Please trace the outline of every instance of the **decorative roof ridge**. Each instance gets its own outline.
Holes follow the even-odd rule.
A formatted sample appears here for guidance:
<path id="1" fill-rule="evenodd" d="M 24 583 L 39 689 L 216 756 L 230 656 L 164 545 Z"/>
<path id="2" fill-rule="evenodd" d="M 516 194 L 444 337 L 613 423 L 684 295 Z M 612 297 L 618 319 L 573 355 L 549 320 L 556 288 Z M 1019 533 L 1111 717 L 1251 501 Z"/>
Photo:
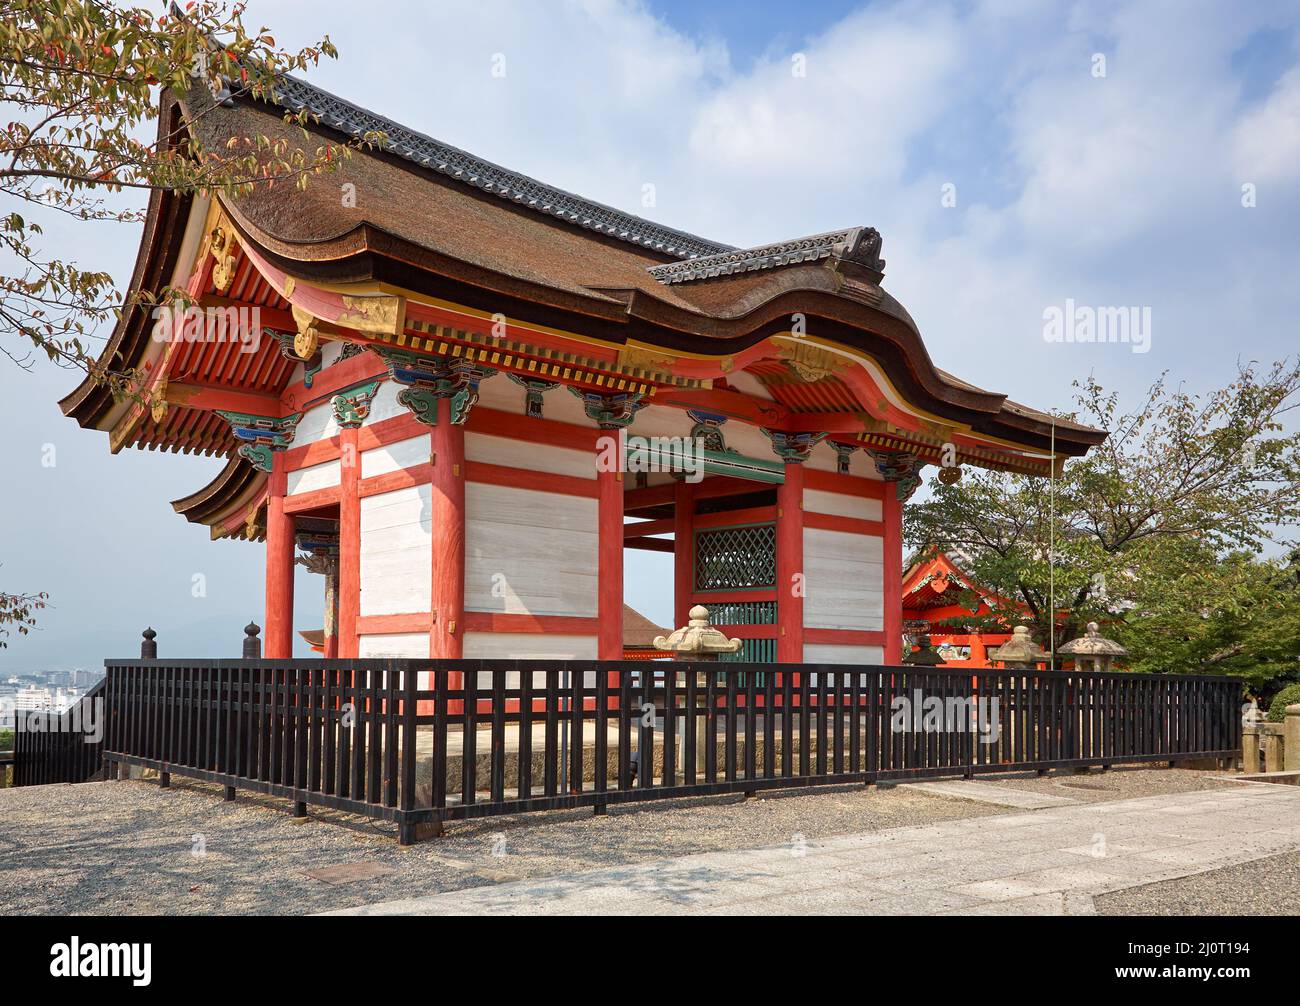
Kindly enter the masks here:
<path id="1" fill-rule="evenodd" d="M 882 238 L 875 228 L 862 226 L 797 238 L 745 249 L 733 249 L 678 262 L 649 267 L 648 271 L 656 280 L 667 285 L 820 260 L 832 257 L 860 265 L 880 277 L 886 264 L 880 257 Z"/>
<path id="2" fill-rule="evenodd" d="M 275 95 L 277 103 L 294 112 L 305 109 L 322 124 L 357 138 L 375 130 L 385 133 L 388 151 L 422 167 L 496 195 L 512 203 L 618 240 L 687 260 L 700 256 L 711 256 L 730 251 L 733 247 L 659 224 L 554 187 L 523 174 L 507 169 L 412 129 L 289 74 L 282 74 Z"/>

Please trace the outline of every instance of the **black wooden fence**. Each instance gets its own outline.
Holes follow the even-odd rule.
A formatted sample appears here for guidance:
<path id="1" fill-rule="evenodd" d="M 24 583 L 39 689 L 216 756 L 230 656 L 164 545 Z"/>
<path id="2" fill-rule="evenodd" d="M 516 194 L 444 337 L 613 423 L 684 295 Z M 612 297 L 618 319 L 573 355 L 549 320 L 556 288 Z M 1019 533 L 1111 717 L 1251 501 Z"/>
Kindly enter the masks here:
<path id="1" fill-rule="evenodd" d="M 289 799 L 301 815 L 311 803 L 396 822 L 406 844 L 421 823 L 589 805 L 599 812 L 612 803 L 839 783 L 865 783 L 1014 770 L 1235 757 L 1240 747 L 1240 682 L 1232 678 L 871 666 L 496 660 L 150 660 L 107 662 L 105 761 L 154 768 L 166 786 L 173 773 L 223 784 L 230 800 L 239 787 Z"/>
<path id="2" fill-rule="evenodd" d="M 75 706 L 63 712 L 16 711 L 13 759 L 13 785 L 20 786 L 60 783 L 78 783 L 97 778 L 102 768 L 104 715 L 103 697 L 106 681 L 101 681 L 86 692 Z"/>

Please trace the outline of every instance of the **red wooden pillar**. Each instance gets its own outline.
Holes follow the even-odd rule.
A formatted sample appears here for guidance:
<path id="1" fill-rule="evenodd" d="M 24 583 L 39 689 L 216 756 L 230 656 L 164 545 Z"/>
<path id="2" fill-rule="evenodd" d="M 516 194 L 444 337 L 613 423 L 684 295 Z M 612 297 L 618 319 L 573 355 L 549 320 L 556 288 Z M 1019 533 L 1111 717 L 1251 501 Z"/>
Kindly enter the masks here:
<path id="1" fill-rule="evenodd" d="M 623 473 L 618 470 L 604 470 L 597 465 L 598 494 L 598 658 L 602 660 L 621 660 L 623 655 L 623 638 L 622 625 L 624 582 L 624 539 L 623 535 L 624 513 Z"/>
<path id="2" fill-rule="evenodd" d="M 898 665 L 902 658 L 902 505 L 897 495 L 895 482 L 886 482 L 884 496 L 882 503 L 884 532 L 883 539 L 883 627 L 885 636 L 884 661 L 885 665 Z"/>
<path id="3" fill-rule="evenodd" d="M 340 487 L 338 638 L 337 653 L 340 658 L 356 658 L 359 654 L 358 624 L 360 595 L 360 455 L 357 429 L 342 429 L 339 434 L 341 474 Z"/>
<path id="4" fill-rule="evenodd" d="M 686 626 L 694 587 L 694 517 L 695 485 L 683 479 L 675 483 L 674 502 L 674 619 L 671 629 Z"/>
<path id="5" fill-rule="evenodd" d="M 776 585 L 778 630 L 777 643 L 777 661 L 783 663 L 801 663 L 803 659 L 804 618 L 803 493 L 803 468 L 801 463 L 787 461 L 784 467 L 785 482 L 777 490 L 776 549 L 777 581 Z"/>
<path id="6" fill-rule="evenodd" d="M 432 538 L 431 601 L 432 619 L 430 641 L 430 658 L 459 659 L 463 656 L 465 577 L 465 483 L 464 428 L 451 422 L 451 398 L 441 397 L 438 401 L 437 425 L 433 427 L 430 436 L 432 480 L 431 495 Z"/>
<path id="7" fill-rule="evenodd" d="M 987 650 L 982 634 L 978 633 L 974 633 L 969 636 L 970 646 L 970 666 L 977 667 L 988 667 Z"/>
<path id="8" fill-rule="evenodd" d="M 295 552 L 293 518 L 285 512 L 286 478 L 283 453 L 275 450 L 272 454 L 272 470 L 270 474 L 267 506 L 264 655 L 268 658 L 290 658 L 292 654 L 293 608 Z"/>

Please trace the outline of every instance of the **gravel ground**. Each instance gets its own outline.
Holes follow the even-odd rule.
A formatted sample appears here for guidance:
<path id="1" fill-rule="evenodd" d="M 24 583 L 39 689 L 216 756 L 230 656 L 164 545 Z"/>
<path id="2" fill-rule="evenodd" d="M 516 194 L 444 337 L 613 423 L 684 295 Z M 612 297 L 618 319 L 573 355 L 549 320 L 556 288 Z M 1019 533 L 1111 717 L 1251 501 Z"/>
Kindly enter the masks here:
<path id="1" fill-rule="evenodd" d="M 1005 808 L 898 789 L 832 787 L 765 795 L 753 800 L 728 797 L 610 807 L 604 818 L 587 811 L 568 811 L 449 823 L 447 837 L 400 848 L 392 825 L 314 808 L 307 823 L 294 823 L 285 802 L 244 793 L 233 804 L 222 801 L 220 788 L 175 777 L 169 791 L 150 781 L 112 782 L 0 791 L 0 903 L 8 914 L 219 914 L 306 913 L 501 882 L 703 852 L 747 849 L 853 833 L 1011 812 Z M 1114 769 L 1107 773 L 989 776 L 980 779 L 1085 800 L 1111 800 L 1219 786 L 1209 773 L 1162 769 Z M 305 871 L 361 863 L 382 875 L 331 883 L 308 877 Z"/>
<path id="2" fill-rule="evenodd" d="M 1100 896 L 1094 899 L 1097 913 L 1101 915 L 1204 916 L 1235 915 L 1266 916 L 1274 915 L 1291 916 L 1300 915 L 1300 853 L 1293 852 L 1175 880 L 1143 886 Z"/>
<path id="3" fill-rule="evenodd" d="M 170 791 L 146 781 L 111 782 L 0 791 L 0 902 L 7 914 L 298 914 L 495 883 L 700 852 L 744 849 L 845 834 L 1001 813 L 1000 807 L 930 797 L 907 791 L 842 787 L 773 795 L 747 801 L 731 797 L 610 808 L 604 818 L 574 810 L 449 824 L 447 837 L 399 848 L 393 825 L 315 809 L 307 823 L 294 824 L 286 803 L 243 793 L 233 804 L 222 801 L 220 788 L 174 777 Z M 306 870 L 356 863 L 377 864 L 393 871 L 370 879 L 331 884 L 305 876 Z"/>

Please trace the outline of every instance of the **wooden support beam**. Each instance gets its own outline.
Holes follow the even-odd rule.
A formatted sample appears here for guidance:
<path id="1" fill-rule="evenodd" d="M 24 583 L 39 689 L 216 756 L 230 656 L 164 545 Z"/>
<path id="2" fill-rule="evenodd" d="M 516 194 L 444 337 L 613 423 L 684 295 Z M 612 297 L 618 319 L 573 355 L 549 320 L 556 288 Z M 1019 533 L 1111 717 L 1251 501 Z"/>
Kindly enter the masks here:
<path id="1" fill-rule="evenodd" d="M 339 435 L 340 445 L 341 483 L 339 497 L 340 526 L 338 652 L 340 658 L 354 658 L 358 656 L 358 627 L 360 592 L 360 498 L 359 491 L 360 469 L 360 453 L 357 448 L 357 429 L 343 429 Z"/>
<path id="2" fill-rule="evenodd" d="M 597 652 L 600 660 L 618 660 L 622 658 L 623 587 L 624 569 L 624 492 L 623 473 L 618 470 L 599 469 L 597 474 L 598 492 L 598 608 L 599 628 Z"/>
<path id="3" fill-rule="evenodd" d="M 286 478 L 283 452 L 277 451 L 272 454 L 272 470 L 270 474 L 266 524 L 265 617 L 264 656 L 273 659 L 285 659 L 292 657 L 294 571 L 295 553 L 293 519 L 285 510 L 285 492 Z"/>
<path id="4" fill-rule="evenodd" d="M 459 659 L 463 656 L 465 579 L 465 476 L 464 427 L 452 423 L 451 398 L 442 396 L 438 401 L 437 425 L 430 432 L 432 546 L 431 601 L 433 624 L 430 640 L 430 656 L 434 658 Z"/>
<path id="5" fill-rule="evenodd" d="M 674 532 L 676 525 L 675 517 L 657 520 L 639 521 L 623 524 L 623 534 L 625 539 L 643 537 Z"/>
<path id="6" fill-rule="evenodd" d="M 168 382 L 163 398 L 170 405 L 208 411 L 221 410 L 277 418 L 282 418 L 279 395 L 234 390 L 224 386 L 197 382 Z"/>
<path id="7" fill-rule="evenodd" d="M 803 464 L 788 461 L 785 467 L 785 482 L 777 489 L 776 540 L 777 581 L 776 586 L 777 620 L 780 631 L 777 641 L 777 661 L 783 663 L 801 663 L 803 659 L 804 578 L 803 555 Z"/>
<path id="8" fill-rule="evenodd" d="M 654 538 L 633 538 L 624 540 L 624 548 L 671 553 L 675 552 L 675 543 L 672 539 Z"/>

